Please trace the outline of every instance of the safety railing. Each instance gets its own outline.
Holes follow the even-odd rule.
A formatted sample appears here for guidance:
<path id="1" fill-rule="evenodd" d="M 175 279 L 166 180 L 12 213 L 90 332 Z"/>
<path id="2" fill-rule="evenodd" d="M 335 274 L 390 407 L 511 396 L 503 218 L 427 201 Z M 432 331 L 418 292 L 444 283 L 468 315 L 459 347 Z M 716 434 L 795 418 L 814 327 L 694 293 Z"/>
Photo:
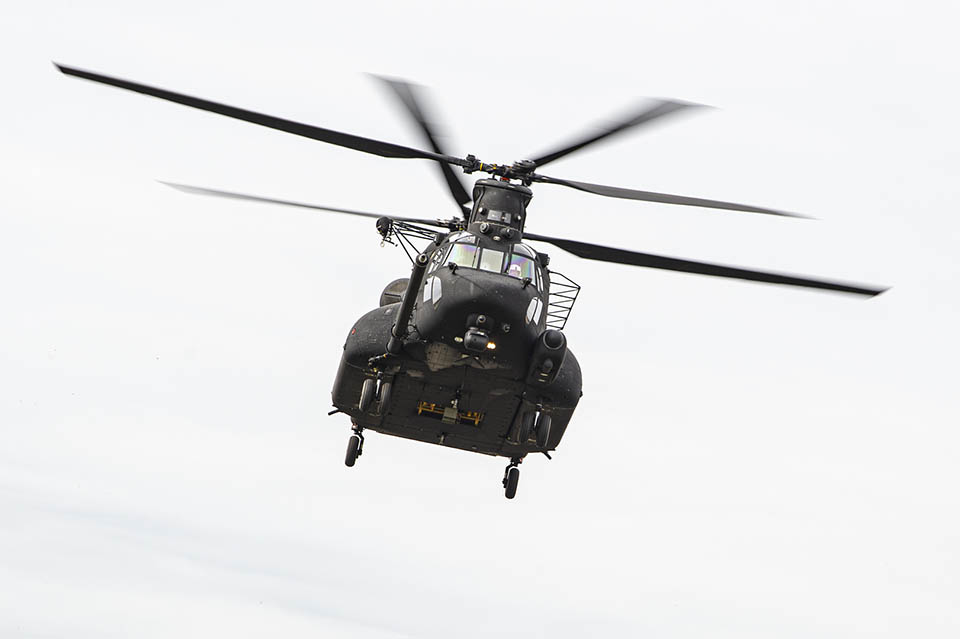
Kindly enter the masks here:
<path id="1" fill-rule="evenodd" d="M 581 289 L 579 285 L 564 275 L 555 271 L 550 271 L 550 290 L 547 308 L 546 327 L 559 330 L 564 328 Z"/>

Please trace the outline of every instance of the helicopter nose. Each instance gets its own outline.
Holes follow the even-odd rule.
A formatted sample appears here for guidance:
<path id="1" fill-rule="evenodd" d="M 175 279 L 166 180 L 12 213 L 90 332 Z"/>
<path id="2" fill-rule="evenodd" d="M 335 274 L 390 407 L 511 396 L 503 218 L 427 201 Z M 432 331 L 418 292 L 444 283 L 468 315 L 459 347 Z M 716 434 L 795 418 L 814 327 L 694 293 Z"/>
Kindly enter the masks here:
<path id="1" fill-rule="evenodd" d="M 426 285 L 416 324 L 422 337 L 429 341 L 443 342 L 473 354 L 485 354 L 499 359 L 512 353 L 518 356 L 526 352 L 539 333 L 536 322 L 524 316 L 531 299 L 539 295 L 532 287 L 524 286 L 523 281 L 503 274 L 489 273 L 473 269 L 460 268 L 456 270 L 442 269 L 435 271 L 431 277 L 442 281 L 443 295 L 439 303 L 433 285 Z"/>

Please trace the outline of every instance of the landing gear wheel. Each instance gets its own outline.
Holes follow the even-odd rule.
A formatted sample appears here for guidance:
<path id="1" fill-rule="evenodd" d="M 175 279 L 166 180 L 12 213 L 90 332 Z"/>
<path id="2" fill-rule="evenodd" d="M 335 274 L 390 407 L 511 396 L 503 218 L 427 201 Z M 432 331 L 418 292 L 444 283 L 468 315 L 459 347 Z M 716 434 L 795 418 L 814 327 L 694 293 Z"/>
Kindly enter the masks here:
<path id="1" fill-rule="evenodd" d="M 522 415 L 517 432 L 517 443 L 522 445 L 527 442 L 534 429 L 536 415 L 532 412 L 527 412 Z"/>
<path id="2" fill-rule="evenodd" d="M 371 405 L 376 396 L 376 380 L 372 378 L 366 378 L 363 383 L 359 401 L 359 408 L 360 412 L 366 412 Z"/>
<path id="3" fill-rule="evenodd" d="M 507 499 L 512 499 L 515 497 L 519 480 L 519 465 L 523 459 L 522 457 L 513 457 L 510 463 L 506 468 L 502 482 L 505 490 L 505 495 Z"/>
<path id="4" fill-rule="evenodd" d="M 360 435 L 355 433 L 349 437 L 345 460 L 345 465 L 348 467 L 353 467 L 360 453 L 362 439 Z"/>
<path id="5" fill-rule="evenodd" d="M 550 415 L 541 412 L 537 420 L 536 431 L 536 441 L 538 448 L 545 449 L 549 442 L 552 420 Z"/>
<path id="6" fill-rule="evenodd" d="M 381 415 L 385 415 L 389 407 L 392 390 L 392 382 L 382 382 L 380 386 L 378 409 Z"/>
<path id="7" fill-rule="evenodd" d="M 519 479 L 519 468 L 515 466 L 509 466 L 504 480 L 505 496 L 508 499 L 513 499 L 516 495 Z"/>

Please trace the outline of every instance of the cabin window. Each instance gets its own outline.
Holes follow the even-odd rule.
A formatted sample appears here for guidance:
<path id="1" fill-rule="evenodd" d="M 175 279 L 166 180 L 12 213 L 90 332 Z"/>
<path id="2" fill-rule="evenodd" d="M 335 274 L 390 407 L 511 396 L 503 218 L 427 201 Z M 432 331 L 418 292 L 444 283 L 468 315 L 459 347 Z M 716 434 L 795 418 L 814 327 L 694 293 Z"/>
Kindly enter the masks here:
<path id="1" fill-rule="evenodd" d="M 503 252 L 491 249 L 484 249 L 481 256 L 479 268 L 482 270 L 498 273 L 503 273 L 502 269 L 504 254 Z"/>

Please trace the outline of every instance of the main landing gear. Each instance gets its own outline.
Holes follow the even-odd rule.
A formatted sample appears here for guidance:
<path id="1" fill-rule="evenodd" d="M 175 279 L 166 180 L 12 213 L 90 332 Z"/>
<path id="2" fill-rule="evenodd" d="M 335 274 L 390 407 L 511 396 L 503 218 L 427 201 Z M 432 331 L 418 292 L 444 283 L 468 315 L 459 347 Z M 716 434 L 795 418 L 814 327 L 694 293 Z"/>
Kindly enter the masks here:
<path id="1" fill-rule="evenodd" d="M 552 423 L 551 415 L 538 407 L 538 412 L 531 411 L 524 413 L 521 417 L 519 425 L 517 429 L 517 443 L 524 444 L 528 441 L 531 435 L 535 435 L 536 444 L 539 449 L 546 449 L 549 442 Z"/>
<path id="2" fill-rule="evenodd" d="M 357 408 L 362 412 L 368 412 L 376 401 L 379 414 L 384 415 L 389 408 L 392 392 L 392 382 L 384 380 L 378 373 L 377 378 L 367 377 L 363 382 Z M 349 437 L 345 460 L 345 466 L 353 467 L 357 459 L 362 453 L 364 438 L 362 432 L 362 428 L 359 424 L 353 423 L 353 434 Z"/>
<path id="3" fill-rule="evenodd" d="M 362 432 L 362 427 L 354 423 L 353 432 L 349 439 L 345 459 L 345 465 L 348 467 L 353 467 L 357 459 L 362 453 L 364 438 Z"/>
<path id="4" fill-rule="evenodd" d="M 378 377 L 377 379 L 371 378 L 366 378 L 363 383 L 360 396 L 358 403 L 358 407 L 361 412 L 367 412 L 372 406 L 374 401 L 378 401 L 378 407 L 380 414 L 384 414 L 389 407 L 392 391 L 392 382 L 383 380 Z"/>
<path id="5" fill-rule="evenodd" d="M 537 447 L 541 449 L 546 449 L 549 441 L 552 423 L 551 414 L 540 411 L 537 418 L 535 430 Z"/>
<path id="6" fill-rule="evenodd" d="M 519 465 L 523 462 L 523 457 L 513 457 L 505 470 L 502 482 L 504 489 L 504 494 L 507 499 L 513 499 L 517 491 L 519 480 Z M 360 425 L 353 423 L 353 433 L 349 436 L 345 459 L 345 465 L 353 468 L 358 458 L 362 453 L 364 440 L 363 429 Z"/>
<path id="7" fill-rule="evenodd" d="M 505 498 L 512 499 L 515 497 L 519 480 L 519 465 L 522 461 L 522 457 L 514 457 L 506 468 L 502 482 L 505 490 Z"/>

